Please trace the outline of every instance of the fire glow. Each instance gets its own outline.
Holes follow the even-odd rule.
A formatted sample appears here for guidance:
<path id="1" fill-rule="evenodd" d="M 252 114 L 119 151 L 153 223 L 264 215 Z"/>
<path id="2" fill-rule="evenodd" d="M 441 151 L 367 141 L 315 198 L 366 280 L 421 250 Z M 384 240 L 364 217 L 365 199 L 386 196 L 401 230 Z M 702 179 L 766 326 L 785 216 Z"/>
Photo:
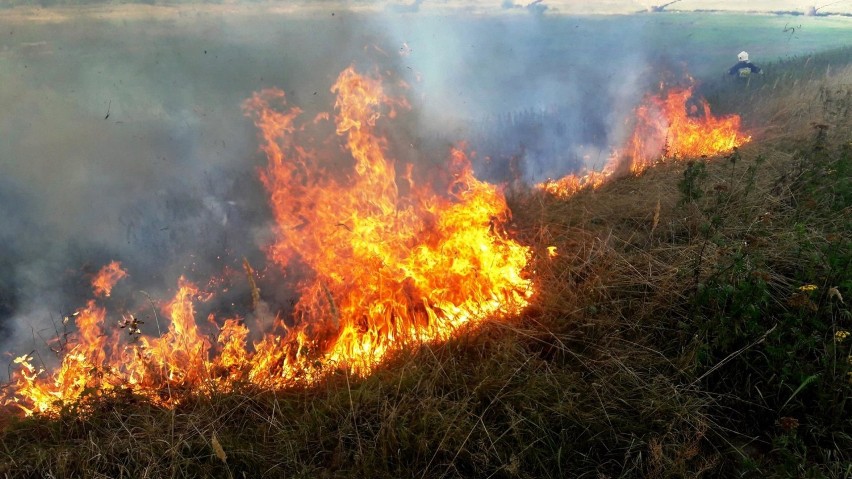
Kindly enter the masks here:
<path id="1" fill-rule="evenodd" d="M 652 167 L 657 160 L 689 158 L 724 154 L 748 142 L 751 138 L 741 132 L 739 115 L 714 117 L 706 100 L 694 98 L 692 87 L 671 89 L 658 96 L 648 95 L 637 109 L 634 130 L 622 151 L 616 152 L 600 172 L 594 171 L 568 175 L 556 180 L 548 180 L 537 185 L 538 188 L 559 197 L 568 197 L 581 190 L 599 188 L 615 174 L 623 171 L 636 175 Z"/>
<path id="2" fill-rule="evenodd" d="M 39 368 L 31 355 L 19 356 L 7 401 L 27 413 L 53 413 L 65 405 L 114 389 L 128 388 L 166 407 L 180 402 L 180 391 L 226 390 L 238 382 L 273 388 L 312 383 L 333 370 L 364 376 L 396 348 L 445 340 L 465 325 L 478 323 L 490 317 L 518 314 L 527 304 L 535 288 L 524 272 L 531 251 L 509 238 L 504 228 L 510 214 L 500 189 L 476 179 L 464 151 L 454 148 L 449 161 L 450 176 L 444 192 L 415 182 L 410 164 L 401 173 L 387 154 L 387 140 L 375 132 L 380 119 L 405 103 L 385 96 L 380 80 L 360 75 L 351 67 L 341 73 L 331 91 L 337 95 L 333 127 L 353 170 L 339 179 L 308 142 L 297 141 L 307 131 L 328 121 L 328 114 L 303 122 L 300 108 L 281 109 L 286 105 L 284 92 L 273 88 L 257 92 L 244 103 L 244 110 L 258 128 L 267 166 L 260 171 L 275 221 L 275 236 L 267 252 L 270 262 L 286 271 L 297 267 L 308 271 L 298 285 L 299 297 L 290 322 L 276 316 L 272 328 L 249 346 L 250 331 L 243 318 L 207 318 L 219 327 L 218 335 L 204 335 L 198 325 L 194 306 L 210 296 L 182 277 L 174 299 L 145 321 L 156 321 L 158 336 L 143 335 L 137 315 L 122 314 L 119 324 L 95 298 L 73 315 L 77 331 L 64 346 L 60 366 L 52 373 Z M 117 262 L 104 267 L 92 283 L 96 297 L 105 297 L 126 274 Z M 259 292 L 252 283 L 253 304 L 257 304 Z M 245 263 L 250 283 L 253 270 Z"/>

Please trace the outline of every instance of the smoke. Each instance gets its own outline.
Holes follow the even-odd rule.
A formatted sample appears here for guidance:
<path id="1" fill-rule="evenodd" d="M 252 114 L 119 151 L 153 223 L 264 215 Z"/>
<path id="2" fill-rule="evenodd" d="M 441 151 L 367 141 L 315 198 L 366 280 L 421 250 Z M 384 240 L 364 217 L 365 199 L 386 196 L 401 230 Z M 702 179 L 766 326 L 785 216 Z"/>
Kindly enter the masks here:
<path id="1" fill-rule="evenodd" d="M 353 63 L 361 70 L 404 81 L 412 109 L 387 131 L 396 158 L 425 165 L 441 163 L 451 143 L 464 139 L 477 154 L 479 173 L 497 182 L 512 179 L 515 166 L 524 180 L 534 182 L 600 164 L 628 133 L 624 122 L 654 76 L 645 44 L 646 22 L 635 18 L 614 22 L 599 17 L 549 18 L 544 3 L 532 2 L 520 14 L 443 16 L 427 13 L 428 3 L 416 0 L 369 15 L 318 7 L 297 15 L 207 15 L 203 8 L 167 18 L 107 18 L 34 25 L 4 33 L 0 42 L 0 219 L 0 325 L 8 338 L 0 349 L 19 352 L 40 346 L 56 332 L 62 316 L 82 305 L 89 295 L 88 279 L 104 264 L 118 259 L 130 273 L 112 299 L 117 306 L 138 312 L 151 308 L 147 298 L 166 300 L 181 274 L 203 285 L 213 278 L 222 295 L 204 307 L 227 315 L 244 314 L 250 297 L 242 268 L 243 257 L 259 271 L 263 297 L 279 311 L 292 301 L 293 276 L 266 267 L 264 248 L 269 244 L 271 216 L 256 171 L 266 160 L 257 150 L 257 133 L 240 108 L 252 92 L 268 87 L 284 88 L 289 104 L 303 109 L 307 118 L 330 109 L 334 101 L 329 89 L 339 72 Z"/>
<path id="2" fill-rule="evenodd" d="M 62 316 L 81 306 L 89 295 L 87 281 L 99 267 L 112 259 L 121 260 L 130 273 L 130 308 L 144 307 L 143 289 L 157 299 L 166 299 L 180 274 L 202 282 L 229 266 L 239 265 L 243 255 L 258 263 L 262 255 L 260 238 L 266 229 L 265 196 L 256 178 L 256 132 L 241 114 L 240 103 L 256 89 L 275 83 L 286 83 L 291 71 L 305 71 L 312 56 L 282 54 L 274 35 L 300 37 L 305 25 L 290 24 L 291 32 L 275 32 L 272 25 L 220 25 L 215 22 L 181 22 L 202 31 L 176 31 L 169 21 L 104 22 L 92 20 L 29 28 L 24 37 L 14 31 L 3 39 L 0 93 L 4 109 L 0 117 L 3 139 L 0 143 L 0 216 L 3 226 L 0 240 L 0 324 L 7 332 L 3 350 L 37 347 L 54 334 Z M 307 79 L 298 77 L 290 86 L 306 90 L 292 93 L 296 97 L 309 97 Z M 313 47 L 316 56 L 331 51 L 332 45 Z M 229 29 L 234 36 L 225 41 L 218 35 Z"/>
<path id="3" fill-rule="evenodd" d="M 641 18 L 613 21 L 598 17 L 573 18 L 507 14 L 482 18 L 477 16 L 449 18 L 420 15 L 385 15 L 380 23 L 390 42 L 403 48 L 398 67 L 412 86 L 412 98 L 423 134 L 467 139 L 480 158 L 477 170 L 488 178 L 497 181 L 509 180 L 513 162 L 519 166 L 522 179 L 528 182 L 538 182 L 550 177 L 558 177 L 586 166 L 600 166 L 627 135 L 625 122 L 648 86 L 657 80 L 657 72 L 647 66 L 656 53 L 647 49 L 647 23 Z M 544 7 L 542 3 L 534 2 L 527 7 Z"/>

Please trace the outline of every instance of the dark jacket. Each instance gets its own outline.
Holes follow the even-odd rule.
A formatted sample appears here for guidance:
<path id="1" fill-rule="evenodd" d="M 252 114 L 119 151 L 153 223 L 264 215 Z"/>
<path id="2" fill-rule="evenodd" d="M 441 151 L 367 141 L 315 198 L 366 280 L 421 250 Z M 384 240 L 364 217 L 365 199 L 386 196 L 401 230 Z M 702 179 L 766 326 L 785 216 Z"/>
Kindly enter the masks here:
<path id="1" fill-rule="evenodd" d="M 744 61 L 740 61 L 729 69 L 729 75 L 734 76 L 744 77 L 748 77 L 752 73 L 760 73 L 761 69 L 754 64 L 750 62 Z"/>

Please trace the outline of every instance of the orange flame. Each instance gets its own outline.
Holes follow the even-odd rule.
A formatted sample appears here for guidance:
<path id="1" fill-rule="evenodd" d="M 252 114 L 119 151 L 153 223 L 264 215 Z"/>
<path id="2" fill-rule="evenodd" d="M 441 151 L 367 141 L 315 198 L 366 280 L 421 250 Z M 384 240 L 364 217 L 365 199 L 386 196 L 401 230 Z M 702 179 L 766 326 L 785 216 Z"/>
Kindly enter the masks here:
<path id="1" fill-rule="evenodd" d="M 691 87 L 684 89 L 673 89 L 664 97 L 649 97 L 637 110 L 637 125 L 627 146 L 632 158 L 631 169 L 632 173 L 639 173 L 651 166 L 653 161 L 661 157 L 668 158 L 691 158 L 716 155 L 728 152 L 749 141 L 750 137 L 740 132 L 740 117 L 736 115 L 721 117 L 714 117 L 706 100 L 695 98 Z M 690 104 L 691 98 L 695 102 Z"/>
<path id="2" fill-rule="evenodd" d="M 87 306 L 78 310 L 75 316 L 79 332 L 79 337 L 76 345 L 66 352 L 57 371 L 49 378 L 43 377 L 44 369 L 33 364 L 34 357 L 27 355 L 19 356 L 13 361 L 21 367 L 13 384 L 16 395 L 13 399 L 26 414 L 36 412 L 54 410 L 67 402 L 77 401 L 83 395 L 100 389 L 103 376 L 93 373 L 105 360 L 106 338 L 100 327 L 106 312 L 91 300 Z"/>
<path id="3" fill-rule="evenodd" d="M 121 263 L 117 261 L 113 261 L 101 268 L 91 282 L 95 295 L 109 297 L 111 294 L 112 289 L 118 281 L 126 276 L 126 271 L 121 268 Z"/>
<path id="4" fill-rule="evenodd" d="M 557 180 L 549 179 L 536 185 L 537 188 L 558 197 L 568 197 L 582 190 L 598 188 L 610 180 L 615 173 L 624 170 L 636 175 L 644 171 L 661 159 L 691 158 L 724 154 L 748 142 L 751 138 L 740 131 L 740 118 L 737 114 L 718 118 L 712 115 L 709 105 L 705 100 L 693 97 L 693 88 L 671 89 L 663 96 L 647 96 L 636 110 L 636 124 L 623 152 L 616 152 L 601 172 L 590 171 L 568 175 Z"/>
<path id="5" fill-rule="evenodd" d="M 175 298 L 148 324 L 129 314 L 109 336 L 104 329 L 106 312 L 92 301 L 76 317 L 77 334 L 57 371 L 47 375 L 29 356 L 20 356 L 9 399 L 26 413 L 55 412 L 58 408 L 106 390 L 125 386 L 163 406 L 180 403 L 181 391 L 223 390 L 240 380 L 269 388 L 314 381 L 329 371 L 343 369 L 363 376 L 392 351 L 406 345 L 447 339 L 463 325 L 478 323 L 491 316 L 516 314 L 527 305 L 534 288 L 524 272 L 531 250 L 509 239 L 503 227 L 510 213 L 499 188 L 476 180 L 466 155 L 459 149 L 452 150 L 449 168 L 453 175 L 444 194 L 415 182 L 410 165 L 399 175 L 394 162 L 386 156 L 387 140 L 374 133 L 385 107 L 406 105 L 386 97 L 379 80 L 359 75 L 351 68 L 342 72 L 332 89 L 337 95 L 335 125 L 348 160 L 349 176 L 335 175 L 332 166 L 341 159 L 315 152 L 295 139 L 325 120 L 320 116 L 297 124 L 302 110 L 277 111 L 272 104 L 284 104 L 284 92 L 273 89 L 257 92 L 243 106 L 260 131 L 261 146 L 269 162 L 260 173 L 276 222 L 277 234 L 268 251 L 271 261 L 283 268 L 307 270 L 298 285 L 300 295 L 289 326 L 277 316 L 274 328 L 249 347 L 249 328 L 238 318 L 225 319 L 215 342 L 209 341 L 196 324 L 194 303 L 205 298 L 194 285 L 181 278 Z M 397 184 L 397 176 L 403 179 L 403 194 Z M 158 336 L 150 337 L 141 331 L 155 331 Z"/>
<path id="6" fill-rule="evenodd" d="M 192 387 L 202 384 L 207 377 L 207 358 L 209 346 L 195 324 L 193 300 L 199 294 L 196 288 L 181 278 L 177 295 L 163 310 L 165 317 L 170 319 L 168 332 L 157 338 L 149 338 L 141 335 L 139 328 L 142 322 L 132 317 L 120 322 L 121 328 L 127 330 L 131 339 L 121 344 L 118 329 L 108 336 L 104 330 L 106 310 L 91 300 L 74 314 L 77 335 L 68 341 L 69 348 L 62 358 L 61 364 L 52 375 L 45 377 L 44 368 L 35 366 L 33 356 L 26 355 L 16 358 L 14 362 L 21 366 L 13 382 L 14 395 L 5 402 L 17 404 L 27 415 L 36 412 L 53 412 L 65 405 L 99 395 L 105 391 L 121 386 L 130 387 L 148 396 L 157 403 L 168 404 L 175 402 L 163 393 L 174 387 Z"/>
<path id="7" fill-rule="evenodd" d="M 351 67 L 341 74 L 331 91 L 338 93 L 336 128 L 354 162 L 352 174 L 342 182 L 316 166 L 317 156 L 292 143 L 290 136 L 281 133 L 298 131 L 294 121 L 300 112 L 275 113 L 269 103 L 285 99 L 282 91 L 262 91 L 245 104 L 264 138 L 261 147 L 270 161 L 260 177 L 268 190 L 280 234 L 270 250 L 273 261 L 285 268 L 297 258 L 311 269 L 311 277 L 300 285 L 301 298 L 295 308 L 295 317 L 301 319 L 288 339 L 293 344 L 286 353 L 298 358 L 317 347 L 325 363 L 341 364 L 357 372 L 368 372 L 394 345 L 446 338 L 461 325 L 495 313 L 515 314 L 527 303 L 532 284 L 521 275 L 530 253 L 527 249 L 506 238 L 500 227 L 508 219 L 509 211 L 497 187 L 475 180 L 469 161 L 461 150 L 453 150 L 451 167 L 455 176 L 445 196 L 415 184 L 408 169 L 403 173 L 410 195 L 400 195 L 395 164 L 385 156 L 387 142 L 373 132 L 383 106 L 392 103 L 385 95 L 378 80 L 359 75 Z M 270 362 L 281 362 L 283 350 L 276 342 L 258 345 L 258 354 Z"/>

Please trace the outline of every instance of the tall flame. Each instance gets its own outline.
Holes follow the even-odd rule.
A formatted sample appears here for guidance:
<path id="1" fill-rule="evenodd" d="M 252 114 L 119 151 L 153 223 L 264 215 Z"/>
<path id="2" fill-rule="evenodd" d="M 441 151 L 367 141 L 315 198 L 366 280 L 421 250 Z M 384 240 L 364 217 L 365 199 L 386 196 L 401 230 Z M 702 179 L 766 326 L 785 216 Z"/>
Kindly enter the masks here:
<path id="1" fill-rule="evenodd" d="M 107 312 L 92 301 L 75 316 L 78 333 L 72 340 L 59 368 L 49 375 L 36 366 L 31 356 L 20 356 L 9 399 L 27 413 L 54 411 L 89 394 L 120 387 L 130 388 L 167 407 L 180 401 L 180 391 L 228 388 L 237 380 L 272 388 L 316 380 L 328 371 L 343 369 L 362 375 L 370 371 L 390 352 L 405 345 L 447 339 L 460 327 L 496 315 L 514 315 L 527 305 L 534 288 L 523 272 L 530 255 L 529 249 L 509 239 L 503 227 L 510 215 L 500 189 L 476 179 L 466 155 L 458 148 L 451 152 L 448 181 L 444 193 L 414 182 L 411 165 L 397 173 L 395 162 L 387 157 L 387 140 L 374 132 L 385 109 L 406 104 L 386 97 L 379 79 L 362 76 L 351 67 L 342 72 L 331 90 L 337 94 L 335 128 L 351 170 L 347 176 L 332 168 L 341 160 L 313 150 L 296 138 L 329 117 L 320 115 L 313 121 L 299 122 L 302 110 L 277 111 L 274 106 L 285 104 L 285 94 L 274 88 L 255 93 L 243 106 L 258 128 L 268 165 L 259 172 L 276 222 L 276 235 L 268 251 L 272 263 L 302 275 L 297 287 L 300 296 L 289 322 L 276 317 L 275 327 L 252 346 L 247 345 L 250 331 L 240 318 L 225 318 L 215 341 L 208 340 L 195 321 L 195 303 L 206 298 L 195 285 L 181 278 L 175 298 L 153 317 L 159 335 L 150 337 L 141 333 L 154 327 L 128 314 L 108 333 L 105 323 Z M 105 288 L 95 284 L 96 295 Z"/>
<path id="2" fill-rule="evenodd" d="M 635 126 L 633 132 L 622 151 L 615 152 L 601 172 L 592 171 L 569 175 L 556 180 L 547 180 L 537 185 L 539 189 L 560 197 L 568 197 L 583 189 L 595 189 L 606 183 L 615 173 L 624 170 L 636 175 L 651 167 L 659 159 L 691 158 L 724 154 L 750 141 L 750 137 L 741 132 L 739 115 L 714 117 L 706 100 L 694 97 L 693 88 L 671 88 L 662 95 L 647 95 L 635 112 Z"/>
<path id="3" fill-rule="evenodd" d="M 311 269 L 310 277 L 302 282 L 294 316 L 301 319 L 294 329 L 311 337 L 328 362 L 346 365 L 354 371 L 366 372 L 396 344 L 447 338 L 460 325 L 495 313 L 514 314 L 527 303 L 531 284 L 521 275 L 530 252 L 506 237 L 500 227 L 508 218 L 509 212 L 498 188 L 475 179 L 469 162 L 461 150 L 453 150 L 450 167 L 454 177 L 445 195 L 415 184 L 406 170 L 409 194 L 401 196 L 394 162 L 386 157 L 387 141 L 373 132 L 383 105 L 391 104 L 378 80 L 358 75 L 351 66 L 341 74 L 331 90 L 337 93 L 336 133 L 345 138 L 345 147 L 354 161 L 352 173 L 342 182 L 315 165 L 318 156 L 291 142 L 291 137 L 281 133 L 298 131 L 294 121 L 300 112 L 275 113 L 269 102 L 284 100 L 283 92 L 267 90 L 254 95 L 244 106 L 261 131 L 269 166 L 261 173 L 280 232 L 270 251 L 273 261 L 285 268 L 297 260 Z M 280 359 L 282 348 L 273 344 L 262 344 L 257 353 Z"/>

